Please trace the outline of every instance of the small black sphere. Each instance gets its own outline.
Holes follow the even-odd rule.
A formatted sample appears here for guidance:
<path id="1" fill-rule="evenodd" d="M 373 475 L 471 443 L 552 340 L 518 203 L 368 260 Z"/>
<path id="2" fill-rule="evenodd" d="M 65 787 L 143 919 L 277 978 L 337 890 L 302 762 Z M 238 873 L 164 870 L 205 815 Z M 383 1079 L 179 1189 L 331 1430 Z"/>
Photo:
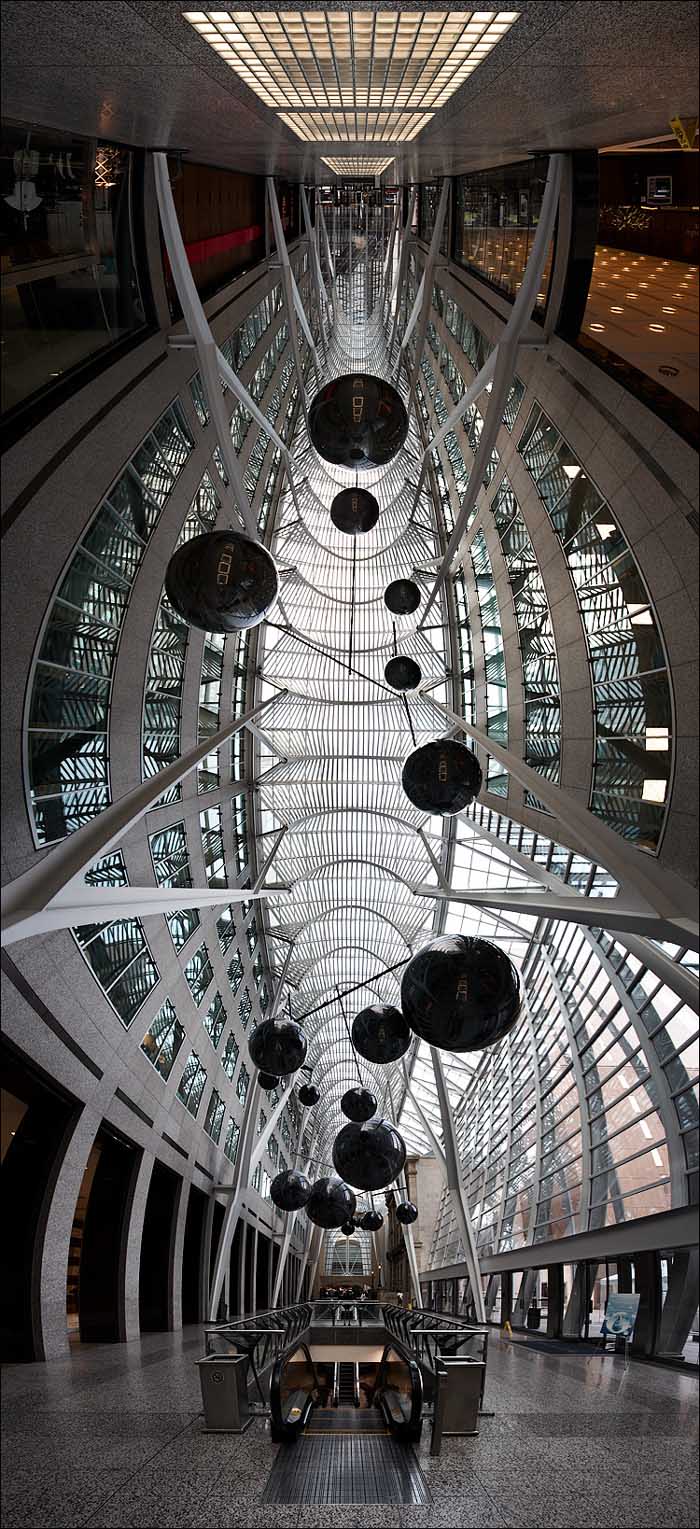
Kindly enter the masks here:
<path id="1" fill-rule="evenodd" d="M 363 1122 L 369 1120 L 377 1113 L 377 1099 L 369 1090 L 362 1088 L 352 1088 L 345 1093 L 341 1100 L 341 1109 L 348 1119 L 355 1122 Z"/>
<path id="2" fill-rule="evenodd" d="M 384 594 L 384 600 L 387 607 L 392 614 L 401 615 L 411 614 L 420 606 L 421 592 L 419 587 L 414 581 L 407 579 L 398 579 L 390 583 L 387 587 Z"/>
<path id="3" fill-rule="evenodd" d="M 411 1042 L 411 1032 L 400 1010 L 388 1005 L 371 1005 L 356 1015 L 352 1027 L 352 1042 L 361 1057 L 371 1062 L 385 1064 L 398 1059 L 405 1054 Z"/>
<path id="4" fill-rule="evenodd" d="M 394 1180 L 403 1168 L 406 1156 L 406 1147 L 396 1127 L 385 1119 L 374 1119 L 365 1123 L 351 1123 L 341 1129 L 333 1145 L 333 1163 L 336 1170 L 347 1182 L 362 1190 L 375 1191 L 383 1188 Z"/>
<path id="5" fill-rule="evenodd" d="M 402 788 L 412 804 L 420 810 L 443 816 L 450 816 L 462 810 L 475 799 L 482 785 L 482 771 L 475 754 L 471 749 L 453 739 L 440 739 L 418 748 L 405 761 L 402 774 Z"/>
<path id="6" fill-rule="evenodd" d="M 518 974 L 508 956 L 491 942 L 462 935 L 448 935 L 433 939 L 411 959 L 404 971 L 401 992 L 403 1009 L 411 1029 L 430 1044 L 442 1049 L 458 1052 L 474 1050 L 495 1044 L 514 1026 L 520 1012 L 521 998 Z"/>
<path id="7" fill-rule="evenodd" d="M 342 1234 L 347 1237 L 350 1237 L 354 1235 L 357 1229 L 354 1221 L 351 1220 L 343 1223 L 340 1229 Z"/>
<path id="8" fill-rule="evenodd" d="M 383 1224 L 383 1218 L 381 1214 L 374 1210 L 369 1210 L 362 1216 L 360 1224 L 363 1229 L 367 1231 L 378 1231 Z"/>
<path id="9" fill-rule="evenodd" d="M 313 445 L 325 460 L 342 467 L 363 469 L 383 466 L 391 460 L 404 443 L 408 432 L 408 415 L 399 393 L 386 380 L 367 374 L 345 374 L 329 382 L 315 396 L 309 410 L 309 434 Z"/>
<path id="10" fill-rule="evenodd" d="M 338 1177 L 330 1176 L 318 1180 L 313 1186 L 305 1208 L 308 1218 L 315 1224 L 328 1229 L 340 1227 L 349 1221 L 354 1215 L 356 1207 L 356 1198 L 349 1186 Z"/>
<path id="11" fill-rule="evenodd" d="M 264 1091 L 270 1091 L 278 1086 L 280 1081 L 280 1077 L 266 1072 L 260 1072 L 258 1076 L 258 1080 L 261 1087 Z"/>
<path id="12" fill-rule="evenodd" d="M 415 1205 L 411 1202 L 407 1200 L 398 1204 L 396 1208 L 396 1218 L 402 1225 L 409 1225 L 415 1222 L 418 1216 L 418 1211 Z"/>
<path id="13" fill-rule="evenodd" d="M 254 1065 L 264 1071 L 283 1076 L 297 1071 L 305 1061 L 307 1049 L 307 1040 L 302 1028 L 291 1019 L 273 1020 L 263 1020 L 253 1031 L 249 1039 L 249 1052 Z"/>
<path id="14" fill-rule="evenodd" d="M 175 551 L 167 567 L 165 579 L 166 595 L 177 612 L 187 623 L 200 629 L 223 633 L 248 629 L 260 623 L 274 604 L 278 591 L 278 575 L 273 559 L 265 547 L 236 531 L 221 530 L 194 537 Z"/>
<path id="15" fill-rule="evenodd" d="M 320 1099 L 320 1092 L 314 1085 L 308 1084 L 303 1084 L 297 1091 L 297 1095 L 300 1103 L 305 1106 L 310 1107 L 316 1105 Z"/>
<path id="16" fill-rule="evenodd" d="M 415 690 L 420 684 L 422 677 L 422 672 L 418 664 L 408 656 L 400 655 L 388 660 L 384 671 L 386 682 L 398 691 Z"/>
<path id="17" fill-rule="evenodd" d="M 270 1197 L 273 1203 L 280 1209 L 286 1212 L 297 1210 L 305 1206 L 310 1196 L 312 1189 L 311 1181 L 300 1171 L 295 1169 L 291 1169 L 280 1173 L 273 1179 L 270 1188 Z"/>
<path id="18" fill-rule="evenodd" d="M 334 526 L 343 533 L 354 536 L 366 533 L 373 529 L 379 518 L 379 506 L 375 497 L 366 490 L 359 488 L 349 488 L 338 493 L 333 500 L 330 513 Z"/>

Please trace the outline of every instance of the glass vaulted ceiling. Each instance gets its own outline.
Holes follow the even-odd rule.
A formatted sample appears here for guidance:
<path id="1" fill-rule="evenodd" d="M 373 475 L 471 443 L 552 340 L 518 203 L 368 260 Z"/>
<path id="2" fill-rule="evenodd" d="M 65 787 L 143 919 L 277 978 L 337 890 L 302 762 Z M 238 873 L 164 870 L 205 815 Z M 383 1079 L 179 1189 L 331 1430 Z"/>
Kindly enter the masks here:
<path id="1" fill-rule="evenodd" d="M 344 1122 L 340 1097 L 360 1080 L 378 1096 L 380 1112 L 398 1117 L 405 1097 L 403 1065 L 373 1066 L 355 1056 L 346 1027 L 361 1008 L 375 1002 L 399 1004 L 401 968 L 416 948 L 443 926 L 445 904 L 414 893 L 415 886 L 438 885 L 434 860 L 468 875 L 475 849 L 461 845 L 453 822 L 426 816 L 412 807 L 401 788 L 401 766 L 413 747 L 445 733 L 445 722 L 432 701 L 453 705 L 451 672 L 460 664 L 450 650 L 449 590 L 425 631 L 417 632 L 419 615 L 393 620 L 382 599 L 388 583 L 399 577 L 413 577 L 427 595 L 442 544 L 429 487 L 417 495 L 420 441 L 413 413 L 406 445 L 386 469 L 362 472 L 360 481 L 380 502 L 380 518 L 372 532 L 354 539 L 334 529 L 329 512 L 335 493 L 356 483 L 356 474 L 325 464 L 312 447 L 301 417 L 293 449 L 300 508 L 288 493 L 281 502 L 272 548 L 281 574 L 280 599 L 272 622 L 263 627 L 257 675 L 262 700 L 283 689 L 288 693 L 268 713 L 259 736 L 259 775 L 269 773 L 258 789 L 260 860 L 281 828 L 287 829 L 274 859 L 274 882 L 291 886 L 291 895 L 268 904 L 268 946 L 277 973 L 288 955 L 284 1002 L 294 1017 L 304 1018 L 314 1082 L 322 1095 L 316 1112 L 318 1172 L 330 1163 L 333 1139 Z M 335 211 L 331 229 L 339 299 L 325 375 L 367 370 L 396 381 L 396 362 L 390 367 L 377 297 L 386 235 L 379 212 Z M 420 692 L 403 699 L 385 685 L 384 668 L 396 647 L 419 661 L 423 676 Z M 457 915 L 460 927 L 493 935 L 519 960 L 525 948 L 512 923 L 501 928 L 497 914 L 463 908 Z M 404 1059 L 415 1075 L 436 1130 L 440 1127 L 431 1094 L 429 1057 L 422 1047 Z M 483 885 L 488 868 L 502 885 L 520 880 L 508 860 L 482 852 L 474 877 Z M 450 1091 L 456 1105 L 479 1057 L 446 1058 Z M 407 1115 L 408 1146 L 431 1150 L 419 1121 Z M 356 989 L 341 1002 L 337 994 Z"/>

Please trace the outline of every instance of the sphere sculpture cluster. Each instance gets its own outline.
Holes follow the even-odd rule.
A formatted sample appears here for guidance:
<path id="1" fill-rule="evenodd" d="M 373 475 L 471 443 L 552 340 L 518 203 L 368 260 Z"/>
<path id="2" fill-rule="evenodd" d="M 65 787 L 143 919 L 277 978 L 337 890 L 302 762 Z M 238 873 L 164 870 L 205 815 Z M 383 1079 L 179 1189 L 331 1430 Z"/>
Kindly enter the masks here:
<path id="1" fill-rule="evenodd" d="M 306 1214 L 313 1223 L 325 1229 L 341 1227 L 353 1218 L 356 1208 L 356 1197 L 350 1187 L 339 1177 L 329 1176 L 317 1180 L 312 1187 L 310 1195 L 305 1205 Z"/>
<path id="2" fill-rule="evenodd" d="M 392 581 L 387 587 L 384 594 L 384 601 L 389 611 L 395 615 L 405 615 L 414 613 L 420 604 L 421 594 L 419 587 L 413 580 L 402 578 Z"/>
<path id="3" fill-rule="evenodd" d="M 352 469 L 369 469 L 386 465 L 404 444 L 408 431 L 408 416 L 400 395 L 386 380 L 368 374 L 344 374 L 330 381 L 316 395 L 309 408 L 308 424 L 310 439 L 320 456 L 334 465 Z"/>
<path id="4" fill-rule="evenodd" d="M 284 1076 L 297 1071 L 305 1061 L 307 1049 L 307 1039 L 301 1027 L 291 1019 L 273 1020 L 263 1020 L 253 1031 L 249 1040 L 249 1052 L 254 1065 L 261 1070 L 277 1076 Z"/>
<path id="5" fill-rule="evenodd" d="M 401 1010 L 388 1005 L 372 1005 L 359 1012 L 352 1024 L 352 1042 L 359 1055 L 369 1062 L 384 1064 L 397 1060 L 407 1051 L 411 1041 L 411 1032 Z"/>
<path id="6" fill-rule="evenodd" d="M 333 1165 L 340 1176 L 355 1188 L 371 1191 L 382 1189 L 394 1180 L 403 1169 L 406 1156 L 405 1144 L 394 1124 L 384 1119 L 374 1119 L 364 1123 L 351 1123 L 341 1129 L 333 1145 Z"/>
<path id="7" fill-rule="evenodd" d="M 518 974 L 507 954 L 488 941 L 461 935 L 446 935 L 432 940 L 409 961 L 402 978 L 401 995 L 403 1011 L 413 1032 L 439 1049 L 463 1052 L 492 1046 L 512 1029 L 520 1013 L 521 997 Z"/>
<path id="8" fill-rule="evenodd" d="M 397 690 L 403 692 L 417 689 L 422 679 L 422 672 L 418 664 L 408 656 L 398 655 L 387 662 L 384 672 L 387 683 Z"/>
<path id="9" fill-rule="evenodd" d="M 233 530 L 220 530 L 194 537 L 175 551 L 166 569 L 165 592 L 174 609 L 188 624 L 206 631 L 229 633 L 254 627 L 264 619 L 277 598 L 278 576 L 274 561 L 264 546 Z"/>
<path id="10" fill-rule="evenodd" d="M 370 1091 L 364 1088 L 352 1088 L 345 1093 L 341 1100 L 341 1109 L 344 1115 L 351 1121 L 360 1123 L 370 1120 L 377 1112 L 377 1099 Z"/>
<path id="11" fill-rule="evenodd" d="M 319 1103 L 320 1097 L 320 1093 L 316 1086 L 311 1084 L 303 1084 L 297 1091 L 299 1102 L 306 1107 L 312 1107 Z"/>
<path id="12" fill-rule="evenodd" d="M 359 1224 L 364 1230 L 372 1232 L 380 1229 L 383 1224 L 383 1216 L 375 1210 L 371 1209 L 364 1213 Z"/>
<path id="13" fill-rule="evenodd" d="M 280 1081 L 279 1075 L 275 1075 L 267 1072 L 261 1071 L 258 1076 L 258 1080 L 262 1089 L 268 1092 L 275 1088 L 279 1085 Z"/>
<path id="14" fill-rule="evenodd" d="M 374 495 L 364 489 L 355 487 L 342 490 L 334 497 L 331 507 L 331 520 L 336 528 L 345 534 L 355 536 L 369 532 L 376 524 L 379 518 L 379 505 Z"/>
<path id="15" fill-rule="evenodd" d="M 396 1218 L 400 1224 L 405 1225 L 413 1224 L 418 1219 L 418 1210 L 414 1203 L 407 1200 L 398 1204 L 396 1208 Z"/>
<path id="16" fill-rule="evenodd" d="M 403 789 L 410 802 L 419 810 L 443 816 L 451 816 L 467 807 L 477 796 L 482 784 L 482 771 L 475 754 L 471 749 L 453 739 L 442 739 L 433 741 L 414 750 L 405 761 L 402 774 Z"/>
<path id="17" fill-rule="evenodd" d="M 273 1203 L 280 1209 L 286 1212 L 295 1211 L 304 1207 L 307 1203 L 312 1192 L 312 1185 L 308 1178 L 300 1171 L 296 1169 L 291 1169 L 280 1173 L 273 1179 L 270 1188 L 270 1196 Z"/>

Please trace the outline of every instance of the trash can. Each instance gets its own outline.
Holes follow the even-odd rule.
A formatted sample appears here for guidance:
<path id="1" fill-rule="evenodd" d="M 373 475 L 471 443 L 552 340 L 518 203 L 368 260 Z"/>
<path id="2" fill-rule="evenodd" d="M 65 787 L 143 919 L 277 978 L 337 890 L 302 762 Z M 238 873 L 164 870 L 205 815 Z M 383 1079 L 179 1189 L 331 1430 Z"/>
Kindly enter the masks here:
<path id="1" fill-rule="evenodd" d="M 541 1325 L 541 1308 L 532 1305 L 528 1310 L 526 1322 L 528 1330 L 538 1330 Z"/>
<path id="2" fill-rule="evenodd" d="M 196 1361 L 199 1371 L 206 1432 L 224 1432 L 243 1433 L 253 1420 L 248 1400 L 247 1385 L 248 1360 L 246 1355 L 225 1355 L 213 1354 Z"/>

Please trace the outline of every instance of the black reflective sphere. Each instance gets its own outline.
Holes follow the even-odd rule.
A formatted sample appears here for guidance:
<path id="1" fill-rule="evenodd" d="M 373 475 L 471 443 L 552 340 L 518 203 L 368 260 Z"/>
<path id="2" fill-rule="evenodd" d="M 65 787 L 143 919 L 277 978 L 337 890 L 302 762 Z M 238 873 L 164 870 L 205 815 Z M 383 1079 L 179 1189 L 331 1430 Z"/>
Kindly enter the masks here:
<path id="1" fill-rule="evenodd" d="M 298 1099 L 302 1105 L 310 1107 L 316 1105 L 320 1099 L 320 1095 L 319 1091 L 314 1085 L 308 1084 L 303 1084 L 297 1091 Z"/>
<path id="2" fill-rule="evenodd" d="M 385 1119 L 374 1119 L 365 1123 L 351 1123 L 341 1129 L 333 1145 L 333 1164 L 339 1174 L 356 1188 L 373 1191 L 383 1188 L 394 1180 L 404 1167 L 406 1150 L 403 1140 L 395 1126 Z"/>
<path id="3" fill-rule="evenodd" d="M 398 579 L 390 583 L 387 587 L 384 594 L 384 602 L 391 613 L 398 615 L 412 614 L 419 607 L 421 597 L 420 587 L 413 581 L 408 579 Z"/>
<path id="4" fill-rule="evenodd" d="M 221 530 L 194 537 L 174 553 L 166 569 L 165 592 L 172 605 L 188 624 L 205 630 L 226 633 L 254 627 L 261 622 L 274 604 L 278 591 L 278 575 L 273 559 L 264 546 L 235 531 Z"/>
<path id="5" fill-rule="evenodd" d="M 343 533 L 353 536 L 369 532 L 377 523 L 379 516 L 379 506 L 375 497 L 366 490 L 359 488 L 349 488 L 338 493 L 332 502 L 330 514 L 334 526 Z"/>
<path id="6" fill-rule="evenodd" d="M 264 1071 L 283 1076 L 296 1071 L 305 1061 L 307 1049 L 307 1040 L 302 1028 L 291 1019 L 274 1020 L 270 1019 L 261 1022 L 253 1031 L 249 1039 L 249 1054 L 255 1066 Z"/>
<path id="7" fill-rule="evenodd" d="M 396 1217 L 399 1222 L 404 1225 L 409 1225 L 415 1222 L 418 1216 L 418 1211 L 415 1205 L 409 1201 L 405 1201 L 398 1204 L 396 1208 Z"/>
<path id="8" fill-rule="evenodd" d="M 405 762 L 402 774 L 402 786 L 411 803 L 420 810 L 444 816 L 450 816 L 462 810 L 475 799 L 482 785 L 482 771 L 475 754 L 470 748 L 453 739 L 441 739 L 429 743 L 412 752 Z"/>
<path id="9" fill-rule="evenodd" d="M 386 380 L 366 374 L 345 374 L 328 383 L 315 396 L 309 410 L 309 434 L 313 445 L 322 457 L 333 464 L 351 469 L 381 467 L 390 461 L 405 442 L 408 430 L 408 415 L 398 392 Z"/>
<path id="10" fill-rule="evenodd" d="M 354 1122 L 364 1122 L 370 1119 L 377 1113 L 377 1099 L 369 1090 L 362 1088 L 352 1088 L 345 1093 L 341 1100 L 341 1109 L 348 1119 Z"/>
<path id="11" fill-rule="evenodd" d="M 400 1010 L 389 1005 L 373 1005 L 364 1009 L 355 1017 L 352 1027 L 352 1042 L 359 1054 L 367 1061 L 384 1064 L 396 1060 L 405 1054 L 411 1042 L 411 1032 Z"/>
<path id="12" fill-rule="evenodd" d="M 347 1237 L 350 1237 L 354 1235 L 357 1229 L 354 1221 L 348 1221 L 343 1223 L 340 1229 L 342 1234 Z"/>
<path id="13" fill-rule="evenodd" d="M 378 1212 L 373 1210 L 369 1210 L 362 1216 L 360 1224 L 363 1229 L 367 1231 L 377 1231 L 383 1224 L 383 1216 Z"/>
<path id="14" fill-rule="evenodd" d="M 339 1178 L 330 1176 L 318 1180 L 312 1187 L 310 1196 L 305 1207 L 308 1218 L 315 1224 L 328 1229 L 341 1227 L 353 1217 L 356 1207 L 356 1197 L 348 1185 Z"/>
<path id="15" fill-rule="evenodd" d="M 270 1188 L 270 1196 L 273 1203 L 280 1209 L 287 1212 L 297 1210 L 305 1206 L 309 1199 L 312 1189 L 311 1181 L 301 1172 L 295 1169 L 291 1169 L 280 1173 L 273 1179 Z"/>
<path id="16" fill-rule="evenodd" d="M 393 658 L 387 662 L 384 672 L 387 683 L 399 691 L 415 690 L 421 682 L 422 672 L 418 664 L 408 656 L 400 655 Z"/>
<path id="17" fill-rule="evenodd" d="M 507 954 L 488 941 L 461 935 L 440 936 L 422 948 L 408 963 L 402 979 L 402 1006 L 411 1030 L 437 1048 L 459 1052 L 480 1049 L 498 1042 L 515 1024 L 520 1010 L 521 998 L 518 974 Z"/>
<path id="18" fill-rule="evenodd" d="M 280 1081 L 280 1077 L 266 1072 L 260 1072 L 258 1078 L 261 1088 L 265 1091 L 270 1091 L 278 1086 Z"/>

